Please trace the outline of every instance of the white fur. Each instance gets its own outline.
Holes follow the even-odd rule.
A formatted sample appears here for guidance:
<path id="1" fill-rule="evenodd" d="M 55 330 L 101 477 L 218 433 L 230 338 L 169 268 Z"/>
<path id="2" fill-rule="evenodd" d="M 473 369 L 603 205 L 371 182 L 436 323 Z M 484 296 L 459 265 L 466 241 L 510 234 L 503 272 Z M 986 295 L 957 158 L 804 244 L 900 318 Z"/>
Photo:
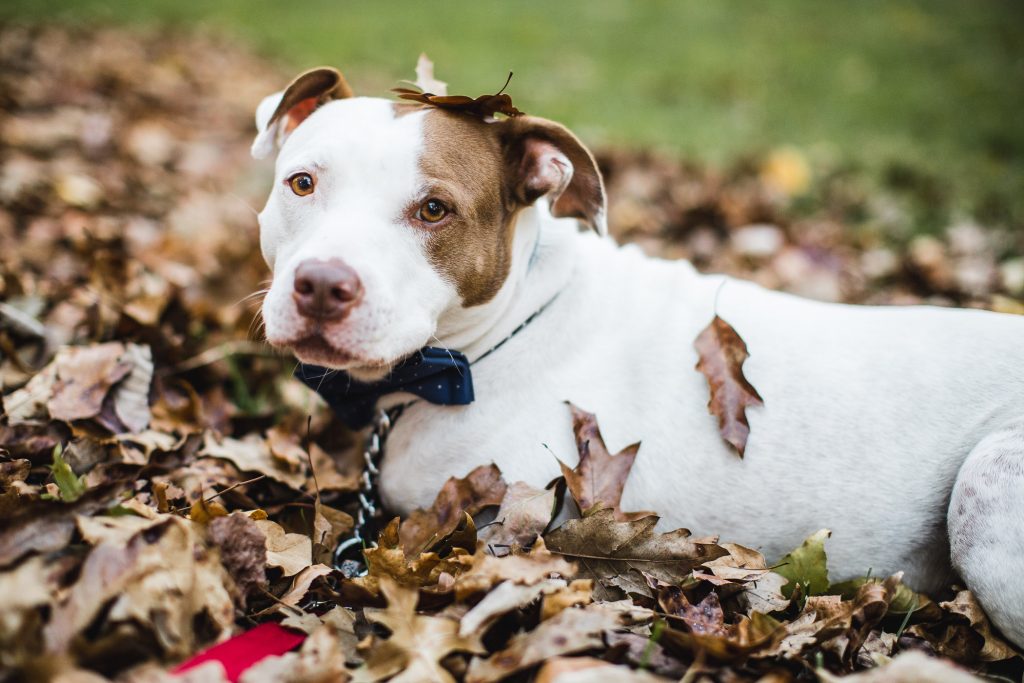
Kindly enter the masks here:
<path id="1" fill-rule="evenodd" d="M 828 549 L 832 579 L 905 570 L 909 584 L 928 591 L 952 579 L 947 523 L 949 517 L 954 564 L 1006 635 L 1024 645 L 1024 438 L 1024 318 L 974 311 L 916 307 L 863 307 L 812 302 L 720 276 L 699 275 L 687 262 L 648 259 L 638 251 L 578 230 L 575 221 L 552 219 L 543 201 L 519 213 L 512 271 L 498 295 L 484 306 L 462 309 L 455 289 L 431 268 L 414 230 L 393 218 L 419 187 L 414 161 L 422 143 L 416 116 L 395 119 L 383 104 L 358 100 L 329 104 L 300 126 L 281 149 L 277 186 L 261 218 L 267 261 L 278 266 L 265 312 L 271 341 L 288 336 L 287 327 L 301 325 L 287 300 L 294 264 L 306 257 L 340 256 L 357 268 L 366 285 L 367 300 L 331 338 L 365 358 L 393 360 L 425 344 L 450 346 L 477 358 L 550 300 L 550 307 L 498 351 L 472 367 L 477 401 L 465 407 L 438 407 L 420 400 L 405 412 L 388 439 L 380 486 L 387 506 L 401 513 L 429 504 L 446 479 L 488 462 L 497 462 L 507 478 L 542 486 L 560 474 L 556 459 L 576 463 L 567 399 L 596 415 L 610 450 L 643 442 L 623 495 L 623 508 L 658 510 L 664 529 L 682 526 L 760 549 L 772 562 L 820 527 L 833 529 Z M 744 373 L 764 398 L 764 406 L 748 409 L 751 433 L 744 460 L 727 448 L 708 409 L 708 385 L 697 369 L 693 341 L 717 311 L 734 326 L 750 350 Z M 281 182 L 291 168 L 319 167 L 321 181 L 311 202 L 290 195 Z M 381 401 L 388 406 L 412 397 L 399 395 Z"/>

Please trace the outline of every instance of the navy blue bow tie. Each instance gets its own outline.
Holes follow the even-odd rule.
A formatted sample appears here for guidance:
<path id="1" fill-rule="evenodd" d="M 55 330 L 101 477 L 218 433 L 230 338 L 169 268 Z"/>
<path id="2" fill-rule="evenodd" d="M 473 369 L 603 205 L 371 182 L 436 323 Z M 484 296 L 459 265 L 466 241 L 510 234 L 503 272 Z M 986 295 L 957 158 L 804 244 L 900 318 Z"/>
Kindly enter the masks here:
<path id="1" fill-rule="evenodd" d="M 357 382 L 344 372 L 335 372 L 323 367 L 300 364 L 294 373 L 296 377 L 322 396 L 342 421 L 352 428 L 359 429 L 371 423 L 378 399 L 388 394 L 400 392 L 412 393 L 432 403 L 440 405 L 465 405 L 474 401 L 474 395 L 469 362 L 461 352 L 435 347 L 425 347 L 400 363 L 381 381 L 370 383 Z"/>

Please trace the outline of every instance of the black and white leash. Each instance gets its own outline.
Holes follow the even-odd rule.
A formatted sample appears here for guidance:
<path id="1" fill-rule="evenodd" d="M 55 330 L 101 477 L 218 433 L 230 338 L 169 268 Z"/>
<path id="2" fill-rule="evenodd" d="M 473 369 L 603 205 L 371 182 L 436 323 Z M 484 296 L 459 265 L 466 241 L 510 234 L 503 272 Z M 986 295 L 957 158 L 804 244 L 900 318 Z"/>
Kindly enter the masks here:
<path id="1" fill-rule="evenodd" d="M 358 509 L 355 517 L 353 532 L 349 537 L 341 541 L 335 550 L 333 557 L 334 567 L 346 577 L 363 576 L 367 570 L 363 550 L 374 543 L 379 530 L 383 507 L 380 497 L 378 483 L 385 441 L 394 424 L 406 408 L 420 400 L 415 399 L 386 410 L 382 409 L 377 412 L 363 446 L 363 469 L 358 496 Z M 519 333 L 543 312 L 558 298 L 557 294 L 504 338 L 473 361 L 470 365 L 474 365 L 493 353 Z"/>

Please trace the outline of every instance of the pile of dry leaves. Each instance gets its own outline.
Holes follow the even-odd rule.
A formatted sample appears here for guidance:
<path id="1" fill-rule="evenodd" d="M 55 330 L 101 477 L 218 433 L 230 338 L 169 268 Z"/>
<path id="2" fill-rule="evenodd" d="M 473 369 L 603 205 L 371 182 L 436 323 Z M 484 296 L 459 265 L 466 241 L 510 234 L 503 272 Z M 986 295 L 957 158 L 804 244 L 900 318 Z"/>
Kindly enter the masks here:
<path id="1" fill-rule="evenodd" d="M 828 680 L 858 671 L 857 680 L 971 680 L 936 654 L 970 669 L 1020 680 L 1022 661 L 990 628 L 970 593 L 955 587 L 929 598 L 903 587 L 897 575 L 831 585 L 827 572 L 824 530 L 784 558 L 764 558 L 754 550 L 679 530 L 662 534 L 652 513 L 622 511 L 618 499 L 637 451 L 607 454 L 592 415 L 574 412 L 580 460 L 547 490 L 507 481 L 492 466 L 449 481 L 433 506 L 388 525 L 366 556 L 369 574 L 349 579 L 331 567 L 333 547 L 349 530 L 359 473 L 351 441 L 315 396 L 288 377 L 293 363 L 256 342 L 254 307 L 244 300 L 267 274 L 258 252 L 254 211 L 267 176 L 248 159 L 254 105 L 289 76 L 216 39 L 167 33 L 132 36 L 116 31 L 5 27 L 0 34 L 0 310 L 0 680 L 170 680 L 167 669 L 209 645 L 269 620 L 310 634 L 298 651 L 258 663 L 242 680 L 487 681 Z M 601 155 L 610 183 L 612 229 L 649 249 L 824 298 L 869 301 L 934 300 L 1019 310 L 1024 274 L 1010 227 L 982 229 L 965 220 L 933 237 L 901 237 L 899 201 L 858 195 L 845 177 L 819 177 L 799 154 L 783 151 L 721 175 L 653 157 L 616 151 Z M 221 680 L 219 664 L 206 664 L 183 675 L 192 681 Z M 554 524 L 552 513 L 561 499 L 580 514 Z M 495 519 L 477 528 L 473 517 L 489 511 Z"/>

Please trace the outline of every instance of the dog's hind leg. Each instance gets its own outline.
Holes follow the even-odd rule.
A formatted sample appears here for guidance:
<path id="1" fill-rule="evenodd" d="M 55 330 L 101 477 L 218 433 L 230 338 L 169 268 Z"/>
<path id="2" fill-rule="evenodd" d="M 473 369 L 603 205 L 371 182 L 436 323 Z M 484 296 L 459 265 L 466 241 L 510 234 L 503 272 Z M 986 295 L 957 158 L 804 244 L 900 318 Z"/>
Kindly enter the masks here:
<path id="1" fill-rule="evenodd" d="M 1024 418 L 987 436 L 971 451 L 960 470 L 953 489 L 948 515 L 948 524 L 952 564 L 977 598 L 992 621 L 1006 637 L 1024 648 Z"/>

